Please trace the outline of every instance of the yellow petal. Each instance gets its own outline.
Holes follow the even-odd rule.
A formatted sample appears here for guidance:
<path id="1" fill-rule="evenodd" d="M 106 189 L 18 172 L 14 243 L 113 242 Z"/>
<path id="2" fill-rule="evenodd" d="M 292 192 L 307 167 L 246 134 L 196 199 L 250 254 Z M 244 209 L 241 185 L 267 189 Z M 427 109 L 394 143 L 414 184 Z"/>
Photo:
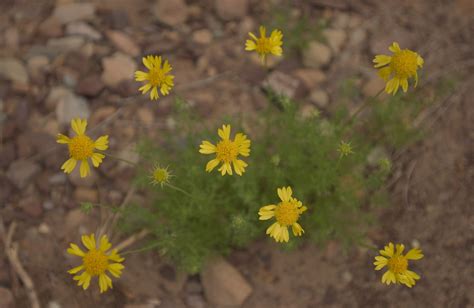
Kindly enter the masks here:
<path id="1" fill-rule="evenodd" d="M 124 268 L 124 266 L 122 264 L 118 263 L 111 263 L 113 264 L 109 264 L 108 269 L 109 271 L 114 277 L 119 278 L 121 275 L 121 273 Z"/>
<path id="2" fill-rule="evenodd" d="M 246 40 L 245 49 L 247 51 L 252 51 L 256 49 L 256 47 L 257 47 L 255 42 L 251 40 Z"/>
<path id="3" fill-rule="evenodd" d="M 56 140 L 57 142 L 58 143 L 62 144 L 66 144 L 70 143 L 71 139 L 68 137 L 62 134 L 57 134 Z"/>
<path id="4" fill-rule="evenodd" d="M 248 33 L 248 34 L 253 40 L 258 41 L 258 38 L 251 32 Z"/>
<path id="5" fill-rule="evenodd" d="M 150 94 L 150 96 L 151 100 L 155 100 L 159 98 L 158 89 L 157 91 L 157 86 L 154 86 L 151 91 Z"/>
<path id="6" fill-rule="evenodd" d="M 207 172 L 211 172 L 219 163 L 220 161 L 218 159 L 214 159 L 210 161 L 209 161 L 206 166 L 206 170 Z"/>
<path id="7" fill-rule="evenodd" d="M 201 145 L 200 144 L 200 148 L 199 152 L 202 154 L 211 154 L 216 152 L 216 146 L 211 143 L 208 141 L 203 141 Z"/>
<path id="8" fill-rule="evenodd" d="M 261 38 L 267 37 L 266 36 L 266 28 L 264 26 L 260 26 L 259 29 L 260 34 Z"/>
<path id="9" fill-rule="evenodd" d="M 79 265 L 81 266 L 78 266 L 69 270 L 68 271 L 69 274 L 75 274 L 80 271 L 84 268 L 84 265 Z"/>
<path id="10" fill-rule="evenodd" d="M 377 68 L 379 68 L 386 65 L 390 63 L 392 59 L 392 57 L 387 55 L 376 55 L 374 59 L 373 58 L 373 63 L 375 63 L 374 67 Z"/>
<path id="11" fill-rule="evenodd" d="M 100 239 L 100 243 L 99 248 L 101 251 L 105 252 L 110 249 L 112 245 L 111 244 L 108 239 L 107 235 L 103 235 Z"/>
<path id="12" fill-rule="evenodd" d="M 150 56 L 146 56 L 148 57 L 144 57 L 143 56 L 142 61 L 146 68 L 148 68 L 150 71 L 153 67 L 153 65 L 151 61 L 152 57 Z"/>
<path id="13" fill-rule="evenodd" d="M 105 274 L 101 274 L 100 276 L 99 274 L 99 283 L 100 293 L 106 292 L 108 288 L 112 288 L 112 282 L 110 278 Z"/>
<path id="14" fill-rule="evenodd" d="M 98 153 L 93 153 L 91 157 L 92 162 L 94 166 L 95 167 L 97 168 L 102 162 L 102 161 L 105 156 L 104 154 Z"/>
<path id="15" fill-rule="evenodd" d="M 405 256 L 408 260 L 418 260 L 424 257 L 421 250 L 416 248 L 414 248 L 409 251 L 408 252 Z"/>
<path id="16" fill-rule="evenodd" d="M 67 249 L 67 251 L 69 254 L 81 257 L 85 256 L 85 253 L 75 244 L 71 243 L 70 246 L 71 247 Z"/>
<path id="17" fill-rule="evenodd" d="M 286 226 L 282 228 L 282 234 L 281 232 L 282 239 L 284 242 L 288 242 L 289 240 L 289 232 L 287 227 Z"/>
<path id="18" fill-rule="evenodd" d="M 90 172 L 90 168 L 89 164 L 87 160 L 83 160 L 81 161 L 80 172 L 80 177 L 83 178 L 89 175 Z"/>
<path id="19" fill-rule="evenodd" d="M 292 230 L 294 235 L 297 236 L 301 236 L 304 232 L 304 230 L 299 223 L 295 222 L 292 226 Z"/>
<path id="20" fill-rule="evenodd" d="M 403 253 L 405 246 L 402 244 L 396 244 L 396 255 L 401 255 Z"/>
<path id="21" fill-rule="evenodd" d="M 89 235 L 91 236 L 85 235 L 84 234 L 81 238 L 83 244 L 86 248 L 90 250 L 95 249 L 96 249 L 96 245 L 95 236 L 94 234 Z"/>
<path id="22" fill-rule="evenodd" d="M 230 125 L 224 125 L 223 124 L 222 129 L 218 129 L 218 135 L 224 140 L 228 140 L 230 137 L 231 128 Z"/>
<path id="23" fill-rule="evenodd" d="M 149 83 L 146 83 L 148 84 L 145 84 L 139 88 L 139 90 L 142 94 L 146 94 L 151 88 L 153 86 Z"/>
<path id="24" fill-rule="evenodd" d="M 401 50 L 398 43 L 397 42 L 393 42 L 393 43 L 389 48 L 389 50 L 393 52 L 394 53 L 401 51 Z"/>
<path id="25" fill-rule="evenodd" d="M 71 173 L 74 169 L 77 163 L 77 160 L 70 158 L 61 166 L 61 170 L 64 170 L 65 173 Z"/>
<path id="26" fill-rule="evenodd" d="M 74 132 L 78 135 L 82 135 L 85 133 L 87 125 L 87 120 L 82 120 L 78 118 L 79 119 L 72 119 L 71 122 L 71 126 Z"/>
<path id="27" fill-rule="evenodd" d="M 408 81 L 405 77 L 405 79 L 401 79 L 401 81 L 400 81 L 403 91 L 404 92 L 406 93 L 408 89 Z"/>
<path id="28" fill-rule="evenodd" d="M 389 257 L 389 258 L 393 256 L 394 252 L 394 247 L 393 243 L 389 243 L 388 245 L 384 247 L 384 249 L 379 251 L 382 256 L 384 256 Z"/>
<path id="29" fill-rule="evenodd" d="M 135 81 L 139 81 L 139 82 L 148 80 L 149 78 L 149 74 L 145 72 L 141 71 L 136 71 L 135 74 Z"/>
<path id="30" fill-rule="evenodd" d="M 391 66 L 386 66 L 388 67 L 384 67 L 378 70 L 378 75 L 385 81 L 387 81 L 390 77 L 392 71 L 390 67 Z"/>
<path id="31" fill-rule="evenodd" d="M 113 249 L 108 256 L 109 259 L 116 262 L 121 262 L 125 260 L 125 259 L 118 254 L 117 249 Z"/>

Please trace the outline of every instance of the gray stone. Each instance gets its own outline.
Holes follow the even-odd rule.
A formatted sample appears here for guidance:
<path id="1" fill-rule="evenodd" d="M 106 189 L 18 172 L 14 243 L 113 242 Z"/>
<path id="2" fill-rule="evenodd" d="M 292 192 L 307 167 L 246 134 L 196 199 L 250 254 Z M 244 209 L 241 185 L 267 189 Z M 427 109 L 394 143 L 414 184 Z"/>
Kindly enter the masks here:
<path id="1" fill-rule="evenodd" d="M 204 292 L 207 299 L 211 304 L 226 306 L 241 306 L 246 299 L 252 292 L 252 287 L 237 269 L 223 258 L 217 258 L 210 261 L 204 268 L 201 274 L 202 283 L 204 288 Z"/>
<path id="2" fill-rule="evenodd" d="M 68 90 L 60 93 L 50 93 L 50 98 L 54 94 L 63 94 L 58 98 L 55 111 L 57 119 L 60 125 L 69 124 L 72 119 L 77 118 L 87 119 L 90 115 L 90 110 L 87 101 L 83 98 L 76 95 Z"/>
<path id="3" fill-rule="evenodd" d="M 314 42 L 310 42 L 308 48 L 304 50 L 303 55 L 303 63 L 306 67 L 313 68 L 320 68 L 326 65 L 330 62 L 332 54 L 330 48 L 322 43 L 313 41 Z"/>
<path id="4" fill-rule="evenodd" d="M 217 14 L 220 18 L 227 21 L 234 19 L 241 19 L 247 15 L 249 5 L 248 0 L 215 0 L 215 6 Z"/>
<path id="5" fill-rule="evenodd" d="M 121 82 L 132 79 L 137 68 L 136 62 L 129 56 L 119 52 L 109 57 L 102 59 L 103 72 L 101 77 L 103 81 L 106 85 L 110 87 L 114 87 L 118 86 Z"/>
<path id="6" fill-rule="evenodd" d="M 66 28 L 66 33 L 69 35 L 80 35 L 92 40 L 99 40 L 102 38 L 102 34 L 87 23 L 80 21 L 79 21 L 68 24 Z"/>
<path id="7" fill-rule="evenodd" d="M 324 72 L 320 70 L 314 69 L 309 69 L 301 68 L 303 69 L 298 69 L 294 71 L 293 72 L 294 75 L 301 80 L 304 86 L 309 90 L 311 90 L 321 85 L 327 78 Z"/>
<path id="8" fill-rule="evenodd" d="M 184 23 L 188 16 L 188 9 L 185 0 L 175 0 L 171 1 L 167 0 L 158 0 L 154 6 L 152 7 L 152 11 L 159 21 L 165 24 L 172 26 L 176 26 Z"/>
<path id="9" fill-rule="evenodd" d="M 7 172 L 7 176 L 14 185 L 21 189 L 25 188 L 30 182 L 41 170 L 40 166 L 36 163 L 31 161 L 25 160 L 17 160 L 10 164 L 9 168 Z"/>
<path id="10" fill-rule="evenodd" d="M 95 13 L 95 6 L 91 3 L 67 3 L 56 6 L 52 16 L 57 19 L 60 23 L 65 24 L 75 21 L 83 20 L 87 20 L 93 18 Z"/>
<path id="11" fill-rule="evenodd" d="M 339 53 L 345 41 L 346 41 L 347 35 L 345 31 L 340 29 L 324 29 L 323 34 L 327 40 L 328 45 L 329 45 L 334 53 Z"/>
<path id="12" fill-rule="evenodd" d="M 28 84 L 29 78 L 27 71 L 23 63 L 17 59 L 12 57 L 5 58 L 0 58 L 0 76 L 8 80 L 16 82 L 23 84 Z"/>

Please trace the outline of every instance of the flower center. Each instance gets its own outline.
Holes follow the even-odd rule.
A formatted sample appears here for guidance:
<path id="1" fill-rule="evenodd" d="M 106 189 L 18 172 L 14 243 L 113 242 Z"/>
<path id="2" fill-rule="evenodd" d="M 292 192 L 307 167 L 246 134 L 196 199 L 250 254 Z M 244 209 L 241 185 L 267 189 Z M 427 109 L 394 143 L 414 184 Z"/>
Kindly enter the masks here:
<path id="1" fill-rule="evenodd" d="M 149 71 L 149 76 L 148 74 L 149 81 L 152 86 L 160 86 L 162 83 L 165 77 L 165 75 L 161 69 L 159 68 L 154 68 Z"/>
<path id="2" fill-rule="evenodd" d="M 154 171 L 153 176 L 155 181 L 159 183 L 163 183 L 167 182 L 168 178 L 169 178 L 169 174 L 167 170 L 163 168 L 158 168 Z"/>
<path id="3" fill-rule="evenodd" d="M 277 207 L 275 210 L 275 215 L 276 219 L 281 225 L 285 226 L 289 226 L 294 224 L 298 220 L 299 216 L 299 212 L 296 204 L 291 202 L 281 202 Z"/>
<path id="4" fill-rule="evenodd" d="M 217 159 L 226 163 L 229 163 L 235 160 L 239 152 L 238 146 L 235 142 L 228 140 L 222 140 L 217 144 L 216 149 L 216 153 Z"/>
<path id="5" fill-rule="evenodd" d="M 270 53 L 272 47 L 269 38 L 259 38 L 257 41 L 256 45 L 256 49 L 258 53 Z"/>
<path id="6" fill-rule="evenodd" d="M 99 250 L 93 249 L 88 252 L 83 258 L 83 262 L 85 269 L 87 273 L 93 276 L 97 276 L 103 273 L 107 270 L 109 264 L 108 263 L 108 258 L 105 254 L 105 253 Z"/>
<path id="7" fill-rule="evenodd" d="M 416 74 L 417 66 L 417 59 L 418 57 L 416 53 L 409 50 L 402 50 L 394 54 L 391 61 L 391 67 L 397 77 L 402 78 L 407 78 L 412 76 Z"/>
<path id="8" fill-rule="evenodd" d="M 77 160 L 83 160 L 88 158 L 92 156 L 94 148 L 94 143 L 91 138 L 85 135 L 78 135 L 71 139 L 71 141 L 68 145 L 69 151 L 71 157 Z"/>
<path id="9" fill-rule="evenodd" d="M 391 271 L 398 274 L 402 273 L 406 271 L 408 266 L 408 262 L 406 258 L 403 256 L 395 256 L 388 260 L 388 266 Z"/>

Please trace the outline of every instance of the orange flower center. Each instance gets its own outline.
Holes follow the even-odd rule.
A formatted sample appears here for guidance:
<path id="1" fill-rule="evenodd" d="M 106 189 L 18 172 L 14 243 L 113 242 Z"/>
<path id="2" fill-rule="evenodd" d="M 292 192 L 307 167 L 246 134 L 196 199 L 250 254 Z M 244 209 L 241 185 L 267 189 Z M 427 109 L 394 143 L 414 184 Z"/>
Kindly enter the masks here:
<path id="1" fill-rule="evenodd" d="M 407 259 L 403 256 L 394 256 L 388 260 L 388 266 L 390 270 L 391 271 L 398 274 L 403 273 L 407 270 L 408 264 L 408 263 Z"/>
<path id="2" fill-rule="evenodd" d="M 70 156 L 76 160 L 83 160 L 88 158 L 92 156 L 94 148 L 94 142 L 92 139 L 85 135 L 80 135 L 73 137 L 68 145 Z"/>
<path id="3" fill-rule="evenodd" d="M 239 153 L 239 149 L 237 145 L 234 141 L 228 140 L 222 140 L 217 144 L 216 149 L 216 155 L 218 160 L 223 161 L 221 162 L 229 163 L 235 160 Z"/>
<path id="4" fill-rule="evenodd" d="M 418 67 L 417 61 L 418 57 L 417 53 L 406 49 L 398 52 L 393 55 L 390 65 L 396 77 L 403 78 L 408 78 L 415 75 Z"/>
<path id="5" fill-rule="evenodd" d="M 83 258 L 83 262 L 85 269 L 87 273 L 93 276 L 97 276 L 103 273 L 107 270 L 109 264 L 107 255 L 103 252 L 99 250 L 93 249 L 92 248 Z"/>
<path id="6" fill-rule="evenodd" d="M 160 86 L 163 82 L 165 78 L 165 74 L 163 72 L 161 68 L 154 68 L 150 70 L 148 76 L 149 81 L 152 86 Z"/>
<path id="7" fill-rule="evenodd" d="M 276 219 L 280 225 L 286 226 L 290 226 L 294 224 L 298 220 L 300 213 L 296 204 L 292 202 L 280 202 L 276 208 L 275 211 L 275 215 Z"/>

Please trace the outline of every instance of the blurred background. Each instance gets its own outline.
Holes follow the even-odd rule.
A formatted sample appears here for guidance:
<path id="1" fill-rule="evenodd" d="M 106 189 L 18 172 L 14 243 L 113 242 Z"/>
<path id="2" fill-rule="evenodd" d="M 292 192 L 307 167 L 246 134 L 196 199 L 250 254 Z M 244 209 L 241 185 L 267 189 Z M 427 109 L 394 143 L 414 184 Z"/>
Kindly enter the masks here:
<path id="1" fill-rule="evenodd" d="M 6 229 L 0 242 L 0 307 L 31 307 L 28 288 L 6 255 L 4 242 L 8 228 L 14 221 L 17 226 L 12 239 L 18 246 L 18 259 L 31 279 L 41 307 L 125 307 L 129 308 L 168 307 L 474 307 L 474 271 L 472 265 L 474 249 L 474 110 L 472 106 L 474 56 L 474 2 L 468 0 L 436 1 L 308 0 L 304 1 L 206 0 L 110 0 L 84 1 L 62 0 L 1 0 L 0 5 L 0 216 Z M 392 176 L 389 182 L 390 206 L 378 209 L 376 216 L 378 223 L 368 231 L 367 238 L 380 247 L 389 240 L 423 248 L 425 258 L 416 263 L 416 270 L 422 277 L 414 288 L 382 285 L 380 272 L 373 271 L 374 251 L 364 247 L 344 248 L 336 239 L 321 245 L 306 244 L 296 250 L 286 251 L 264 236 L 245 249 L 237 249 L 196 276 L 184 274 L 154 252 L 128 255 L 123 276 L 114 282 L 114 289 L 100 296 L 94 282 L 86 292 L 75 285 L 67 271 L 78 261 L 66 255 L 67 244 L 79 241 L 81 233 L 94 232 L 104 215 L 87 215 L 80 210 L 79 202 L 119 204 L 126 198 L 135 169 L 114 160 L 107 160 L 86 179 L 81 179 L 77 171 L 68 176 L 59 169 L 68 153 L 54 141 L 58 132 L 67 132 L 72 117 L 85 117 L 96 134 L 109 134 L 111 150 L 132 161 L 139 159 L 134 150 L 138 140 L 145 136 L 163 142 L 175 132 L 176 121 L 171 110 L 176 94 L 186 100 L 194 112 L 212 124 L 225 115 L 251 114 L 262 109 L 269 103 L 261 86 L 268 85 L 297 102 L 303 115 L 318 111 L 324 116 L 331 116 L 337 104 L 346 104 L 351 111 L 365 98 L 375 95 L 384 85 L 371 64 L 374 54 L 388 54 L 387 48 L 394 41 L 421 54 L 425 60 L 419 85 L 427 97 L 448 83 L 452 89 L 422 112 L 415 125 L 424 132 L 424 137 L 395 153 Z M 132 72 L 142 68 L 141 56 L 158 53 L 169 59 L 176 77 L 174 93 L 156 101 L 140 95 Z M 256 33 L 260 23 L 284 32 L 284 57 L 270 60 L 270 73 L 262 69 L 256 56 L 243 50 L 249 31 Z M 138 189 L 131 198 L 138 203 L 146 203 L 146 195 Z"/>

